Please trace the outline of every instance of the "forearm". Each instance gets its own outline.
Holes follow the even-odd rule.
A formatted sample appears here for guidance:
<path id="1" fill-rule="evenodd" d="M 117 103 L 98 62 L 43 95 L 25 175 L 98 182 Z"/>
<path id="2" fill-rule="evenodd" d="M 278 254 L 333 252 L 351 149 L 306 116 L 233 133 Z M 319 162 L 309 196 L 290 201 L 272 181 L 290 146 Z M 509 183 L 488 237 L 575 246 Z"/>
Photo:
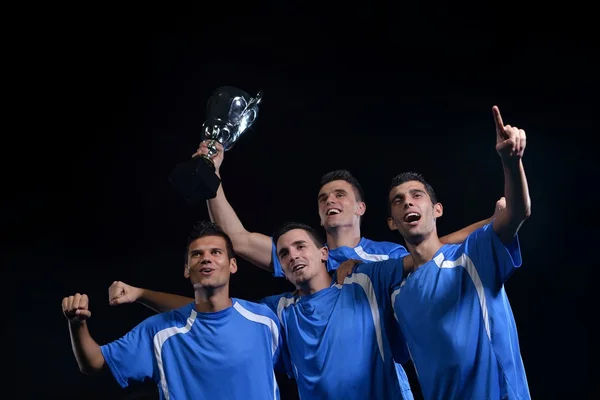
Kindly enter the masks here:
<path id="1" fill-rule="evenodd" d="M 444 236 L 440 238 L 440 242 L 447 244 L 459 244 L 463 243 L 470 234 L 478 229 L 479 229 L 492 221 L 493 217 L 488 218 L 472 224 L 459 230 Z"/>
<path id="2" fill-rule="evenodd" d="M 273 271 L 271 254 L 272 246 L 272 241 L 268 236 L 246 230 L 236 213 L 228 201 L 223 190 L 223 185 L 220 185 L 215 198 L 207 200 L 208 209 L 211 220 L 224 230 L 231 239 L 236 253 L 237 254 L 251 263 L 259 267 L 268 271 Z"/>
<path id="3" fill-rule="evenodd" d="M 523 222 L 530 216 L 531 210 L 531 203 L 527 181 L 521 158 L 513 164 L 507 163 L 503 163 L 505 182 L 504 189 L 506 201 L 506 209 L 498 217 L 494 222 L 494 228 L 501 240 L 505 243 L 510 243 L 518 231 Z"/>
<path id="4" fill-rule="evenodd" d="M 169 311 L 183 307 L 188 304 L 195 301 L 196 299 L 178 295 L 162 292 L 154 291 L 147 289 L 140 289 L 141 293 L 136 302 L 137 302 L 159 313 Z"/>
<path id="5" fill-rule="evenodd" d="M 73 322 L 69 321 L 69 329 L 72 347 L 73 352 L 79 367 L 80 371 L 86 374 L 91 374 L 99 371 L 104 367 L 105 363 L 100 347 L 90 335 L 86 322 Z"/>

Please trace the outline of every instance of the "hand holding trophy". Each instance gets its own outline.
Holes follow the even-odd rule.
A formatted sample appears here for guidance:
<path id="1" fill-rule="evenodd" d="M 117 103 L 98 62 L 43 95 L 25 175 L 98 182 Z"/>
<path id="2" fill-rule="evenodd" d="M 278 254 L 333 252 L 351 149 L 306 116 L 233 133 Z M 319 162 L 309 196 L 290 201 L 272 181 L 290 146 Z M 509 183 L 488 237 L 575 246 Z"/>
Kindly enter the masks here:
<path id="1" fill-rule="evenodd" d="M 258 106 L 262 99 L 262 92 L 259 91 L 255 97 L 251 97 L 245 92 L 235 87 L 225 86 L 215 90 L 207 103 L 207 112 L 206 119 L 202 126 L 201 141 L 208 141 L 208 154 L 195 156 L 189 160 L 178 164 L 170 175 L 169 180 L 176 191 L 190 204 L 198 204 L 214 197 L 220 184 L 220 179 L 215 173 L 215 169 L 212 158 L 218 152 L 214 142 L 219 142 L 223 147 L 225 151 L 229 150 L 246 130 L 254 123 L 258 115 Z"/>

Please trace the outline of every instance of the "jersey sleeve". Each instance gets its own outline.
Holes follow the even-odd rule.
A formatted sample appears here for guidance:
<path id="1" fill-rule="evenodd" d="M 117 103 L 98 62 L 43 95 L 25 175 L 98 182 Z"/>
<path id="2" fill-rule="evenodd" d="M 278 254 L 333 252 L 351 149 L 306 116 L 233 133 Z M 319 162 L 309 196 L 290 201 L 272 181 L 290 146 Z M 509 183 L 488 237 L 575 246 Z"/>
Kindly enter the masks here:
<path id="1" fill-rule="evenodd" d="M 386 330 L 394 360 L 398 363 L 405 363 L 409 358 L 408 349 L 402 332 L 398 326 L 394 316 L 394 311 L 392 301 L 392 295 L 395 289 L 400 286 L 404 278 L 403 258 L 398 259 L 391 259 L 384 261 L 372 263 L 361 264 L 356 267 L 354 274 L 363 274 L 369 277 L 385 329 Z M 352 278 L 351 275 L 346 279 Z"/>
<path id="2" fill-rule="evenodd" d="M 286 295 L 284 294 L 280 294 L 278 295 L 273 295 L 265 297 L 259 300 L 258 302 L 263 304 L 267 306 L 273 313 L 278 316 L 278 308 L 280 299 Z"/>
<path id="3" fill-rule="evenodd" d="M 154 357 L 152 337 L 149 320 L 155 317 L 150 317 L 136 326 L 124 336 L 117 340 L 101 346 L 101 350 L 105 360 L 109 367 L 113 375 L 121 387 L 125 388 L 134 382 L 140 382 L 153 377 L 157 368 L 156 362 Z"/>
<path id="4" fill-rule="evenodd" d="M 393 248 L 391 252 L 389 254 L 389 258 L 392 259 L 400 259 L 410 254 L 409 253 L 408 251 L 404 246 L 398 245 L 397 247 Z"/>
<path id="5" fill-rule="evenodd" d="M 269 318 L 273 318 L 277 325 L 279 334 L 277 350 L 274 356 L 273 361 L 274 369 L 278 372 L 286 373 L 289 377 L 293 377 L 289 352 L 287 345 L 286 335 L 286 331 L 282 321 L 278 312 L 279 310 L 280 300 L 286 298 L 286 293 L 278 295 L 268 296 L 258 301 L 269 308 Z"/>
<path id="6" fill-rule="evenodd" d="M 278 259 L 276 249 L 276 245 L 273 241 L 271 236 L 272 244 L 272 256 L 273 268 L 274 270 L 273 275 L 276 277 L 285 277 L 282 267 Z"/>
<path id="7" fill-rule="evenodd" d="M 472 267 L 476 269 L 484 287 L 493 288 L 500 288 L 516 269 L 520 267 L 522 263 L 519 240 L 517 234 L 510 244 L 506 246 L 497 235 L 493 228 L 492 222 L 469 235 L 465 242 L 465 252 L 471 260 L 467 260 L 467 264 L 471 263 Z"/>
<path id="8" fill-rule="evenodd" d="M 391 303 L 390 297 L 394 287 L 396 287 L 400 285 L 404 277 L 403 257 L 398 259 L 393 259 L 377 262 L 360 264 L 354 269 L 354 273 L 362 273 L 369 276 L 376 295 L 380 298 L 384 297 Z"/>

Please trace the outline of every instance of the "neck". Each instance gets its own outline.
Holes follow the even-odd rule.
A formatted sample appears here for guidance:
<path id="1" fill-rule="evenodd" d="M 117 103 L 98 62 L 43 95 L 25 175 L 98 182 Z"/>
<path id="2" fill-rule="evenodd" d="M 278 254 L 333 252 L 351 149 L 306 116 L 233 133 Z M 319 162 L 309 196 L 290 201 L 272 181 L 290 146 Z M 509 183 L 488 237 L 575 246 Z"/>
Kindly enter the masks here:
<path id="1" fill-rule="evenodd" d="M 361 238 L 360 227 L 359 225 L 350 225 L 348 226 L 340 226 L 332 228 L 326 229 L 326 235 L 327 245 L 329 249 L 335 249 L 344 246 L 350 247 L 352 248 L 357 246 Z"/>
<path id="2" fill-rule="evenodd" d="M 195 288 L 195 309 L 199 312 L 217 312 L 232 306 L 232 301 L 229 295 L 228 286 L 217 288 L 207 288 L 201 287 Z"/>
<path id="3" fill-rule="evenodd" d="M 316 293 L 331 286 L 332 279 L 325 267 L 324 267 L 322 272 L 308 281 L 307 282 L 303 282 L 298 285 L 300 290 L 299 293 L 300 296 L 309 295 Z"/>
<path id="4" fill-rule="evenodd" d="M 443 244 L 439 239 L 435 230 L 428 235 L 428 236 L 416 238 L 405 238 L 406 244 L 409 251 L 413 258 L 415 264 L 414 269 L 415 269 L 432 260 L 436 252 L 440 249 Z"/>

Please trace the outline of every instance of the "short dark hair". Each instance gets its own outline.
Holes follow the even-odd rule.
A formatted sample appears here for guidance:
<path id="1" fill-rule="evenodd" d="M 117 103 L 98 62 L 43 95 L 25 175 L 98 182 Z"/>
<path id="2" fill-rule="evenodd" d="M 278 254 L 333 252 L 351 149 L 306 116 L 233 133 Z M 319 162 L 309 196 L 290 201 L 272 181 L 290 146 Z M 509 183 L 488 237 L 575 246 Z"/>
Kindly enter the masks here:
<path id="1" fill-rule="evenodd" d="M 424 186 L 426 191 L 431 199 L 432 203 L 435 204 L 438 202 L 437 197 L 433 188 L 424 178 L 423 175 L 415 172 L 404 172 L 397 175 L 393 178 L 388 191 L 388 214 L 391 215 L 391 203 L 389 198 L 389 194 L 392 190 L 394 188 L 404 183 L 411 181 L 416 181 L 421 182 Z"/>
<path id="2" fill-rule="evenodd" d="M 319 248 L 324 247 L 325 243 L 318 231 L 306 224 L 295 222 L 286 222 L 279 227 L 273 234 L 273 242 L 276 246 L 279 238 L 286 233 L 292 230 L 296 229 L 300 229 L 306 231 L 312 240 L 315 245 Z"/>
<path id="3" fill-rule="evenodd" d="M 229 259 L 235 258 L 235 254 L 232 242 L 229 236 L 216 224 L 212 222 L 208 221 L 197 221 L 194 225 L 189 235 L 186 248 L 185 258 L 186 264 L 188 259 L 189 247 L 192 242 L 200 238 L 208 236 L 213 236 L 222 237 L 225 241 L 227 254 Z"/>
<path id="4" fill-rule="evenodd" d="M 353 187 L 356 197 L 358 201 L 364 201 L 365 196 L 364 195 L 363 188 L 359 182 L 349 171 L 344 169 L 336 170 L 327 173 L 322 176 L 320 182 L 319 190 L 326 184 L 333 181 L 339 180 L 343 180 L 349 183 Z"/>

